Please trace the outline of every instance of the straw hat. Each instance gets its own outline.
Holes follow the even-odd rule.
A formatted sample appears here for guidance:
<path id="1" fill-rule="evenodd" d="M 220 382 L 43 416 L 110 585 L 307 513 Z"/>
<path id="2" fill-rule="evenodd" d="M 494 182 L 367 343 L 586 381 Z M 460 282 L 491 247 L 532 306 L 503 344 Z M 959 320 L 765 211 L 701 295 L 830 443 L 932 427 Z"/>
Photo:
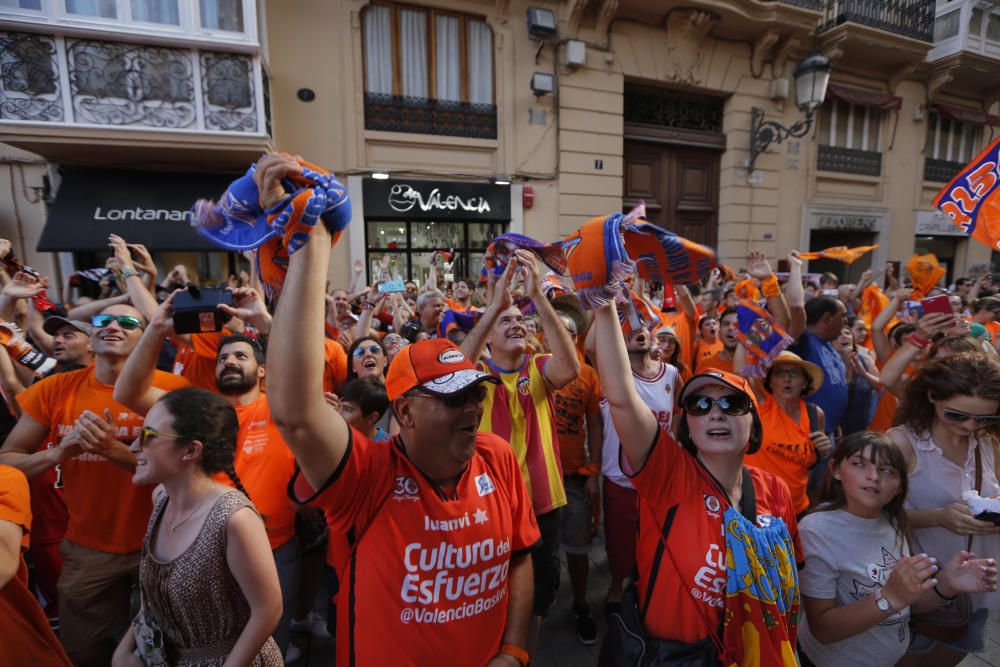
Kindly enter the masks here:
<path id="1" fill-rule="evenodd" d="M 796 354 L 786 350 L 781 352 L 774 360 L 768 375 L 769 378 L 774 368 L 778 364 L 794 365 L 802 369 L 806 373 L 810 380 L 811 388 L 805 395 L 812 395 L 823 385 L 824 379 L 823 371 L 816 365 L 803 359 Z"/>

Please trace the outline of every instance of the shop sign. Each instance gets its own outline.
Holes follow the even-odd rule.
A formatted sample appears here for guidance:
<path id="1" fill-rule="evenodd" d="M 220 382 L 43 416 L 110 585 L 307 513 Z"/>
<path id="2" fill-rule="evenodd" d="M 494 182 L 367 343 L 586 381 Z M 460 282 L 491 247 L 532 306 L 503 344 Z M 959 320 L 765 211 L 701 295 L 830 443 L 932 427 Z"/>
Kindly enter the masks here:
<path id="1" fill-rule="evenodd" d="M 455 181 L 427 181 L 398 179 L 378 180 L 366 178 L 363 184 L 365 218 L 387 220 L 419 220 L 510 221 L 510 187 L 483 183 Z"/>
<path id="2" fill-rule="evenodd" d="M 819 218 L 819 228 L 824 229 L 858 231 L 873 232 L 877 230 L 879 218 L 874 216 L 854 215 L 821 215 Z"/>
<path id="3" fill-rule="evenodd" d="M 938 211 L 917 211 L 915 235 L 920 236 L 968 236 L 944 214 Z"/>

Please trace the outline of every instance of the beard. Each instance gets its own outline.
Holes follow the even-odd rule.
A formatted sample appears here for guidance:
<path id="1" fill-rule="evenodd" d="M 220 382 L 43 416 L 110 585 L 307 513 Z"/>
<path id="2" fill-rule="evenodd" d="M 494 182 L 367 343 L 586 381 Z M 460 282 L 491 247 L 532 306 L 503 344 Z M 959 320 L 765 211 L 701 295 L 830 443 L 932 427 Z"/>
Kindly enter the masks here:
<path id="1" fill-rule="evenodd" d="M 239 395 L 244 394 L 253 389 L 257 383 L 256 377 L 249 376 L 240 370 L 237 374 L 224 374 L 216 379 L 217 388 L 224 395 Z"/>

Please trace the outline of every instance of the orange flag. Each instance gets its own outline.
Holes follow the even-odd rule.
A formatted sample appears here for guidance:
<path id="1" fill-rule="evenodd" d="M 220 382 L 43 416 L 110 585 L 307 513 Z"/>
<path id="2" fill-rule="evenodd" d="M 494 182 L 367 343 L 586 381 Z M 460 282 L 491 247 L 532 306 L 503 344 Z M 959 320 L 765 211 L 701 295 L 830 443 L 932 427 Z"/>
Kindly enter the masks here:
<path id="1" fill-rule="evenodd" d="M 968 235 L 995 250 L 1000 249 L 1000 169 L 1000 137 L 998 137 L 958 173 L 938 194 L 932 204 L 946 214 L 952 222 Z"/>
<path id="2" fill-rule="evenodd" d="M 877 285 L 869 285 L 863 291 L 861 295 L 861 303 L 858 315 L 865 323 L 868 329 L 871 330 L 874 319 L 888 306 L 890 300 Z M 897 320 L 894 317 L 887 327 L 888 330 Z"/>
<path id="3" fill-rule="evenodd" d="M 905 265 L 911 281 L 913 290 L 912 299 L 920 299 L 925 297 L 928 291 L 934 287 L 947 271 L 940 266 L 938 259 L 933 253 L 923 255 L 914 255 Z"/>
<path id="4" fill-rule="evenodd" d="M 800 259 L 804 260 L 823 259 L 823 258 L 841 261 L 847 264 L 851 264 L 863 255 L 879 247 L 879 244 L 869 246 L 862 246 L 851 248 L 844 246 L 839 246 L 833 247 L 817 252 L 804 252 L 799 254 Z"/>

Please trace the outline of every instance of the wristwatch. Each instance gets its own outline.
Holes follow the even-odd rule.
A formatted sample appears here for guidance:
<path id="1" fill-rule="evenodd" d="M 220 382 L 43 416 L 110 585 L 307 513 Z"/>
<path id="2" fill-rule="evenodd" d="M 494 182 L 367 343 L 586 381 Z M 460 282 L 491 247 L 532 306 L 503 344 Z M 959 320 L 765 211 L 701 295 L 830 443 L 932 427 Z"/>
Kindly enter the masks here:
<path id="1" fill-rule="evenodd" d="M 887 598 L 882 595 L 882 589 L 878 587 L 874 593 L 876 605 L 881 612 L 889 614 L 897 612 Z"/>

